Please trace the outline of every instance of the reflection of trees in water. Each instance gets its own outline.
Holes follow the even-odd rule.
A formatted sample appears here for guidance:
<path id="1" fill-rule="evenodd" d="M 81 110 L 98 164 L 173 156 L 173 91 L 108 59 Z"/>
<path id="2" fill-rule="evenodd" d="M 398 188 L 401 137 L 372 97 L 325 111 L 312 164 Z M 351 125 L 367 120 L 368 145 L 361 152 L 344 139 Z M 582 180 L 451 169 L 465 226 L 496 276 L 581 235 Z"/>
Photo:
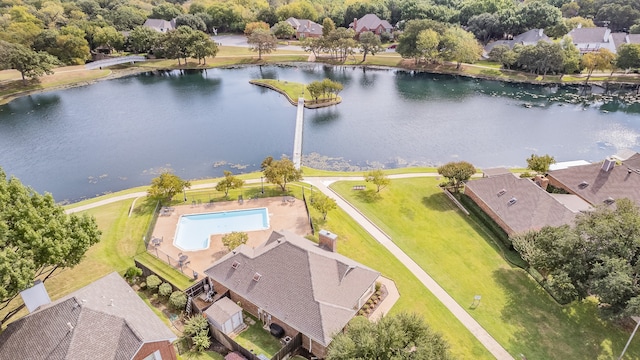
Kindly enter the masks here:
<path id="1" fill-rule="evenodd" d="M 481 87 L 480 83 L 475 79 L 466 78 L 455 76 L 425 73 L 421 72 L 397 71 L 394 79 L 397 91 L 403 98 L 411 100 L 422 100 L 434 98 L 448 100 L 459 100 L 476 93 L 477 89 Z"/>
<path id="2" fill-rule="evenodd" d="M 376 71 L 375 70 L 367 69 L 366 67 L 362 67 L 362 73 L 359 80 L 360 85 L 364 88 L 372 88 L 375 83 L 375 81 L 377 77 Z"/>
<path id="3" fill-rule="evenodd" d="M 29 95 L 14 100 L 5 105 L 0 106 L 0 113 L 20 113 L 39 112 L 44 111 L 54 105 L 57 105 L 60 101 L 60 96 L 53 93 L 45 93 L 41 94 Z"/>
<path id="4" fill-rule="evenodd" d="M 341 113 L 333 107 L 318 109 L 314 110 L 311 114 L 307 115 L 308 119 L 310 120 L 312 124 L 317 125 L 325 124 L 339 120 L 341 116 Z"/>
<path id="5" fill-rule="evenodd" d="M 338 66 L 324 65 L 322 68 L 322 72 L 325 78 L 328 78 L 334 81 L 336 81 L 346 86 L 352 82 L 353 78 L 353 71 L 355 67 Z"/>

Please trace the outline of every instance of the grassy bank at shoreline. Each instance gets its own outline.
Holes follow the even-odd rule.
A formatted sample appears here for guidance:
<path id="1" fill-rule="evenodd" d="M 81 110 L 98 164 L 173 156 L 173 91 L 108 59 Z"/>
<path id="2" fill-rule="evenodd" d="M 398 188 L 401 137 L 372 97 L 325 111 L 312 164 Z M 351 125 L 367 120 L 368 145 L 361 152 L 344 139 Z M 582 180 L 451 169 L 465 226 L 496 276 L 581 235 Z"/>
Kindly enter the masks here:
<path id="1" fill-rule="evenodd" d="M 264 54 L 260 61 L 256 53 L 245 47 L 222 46 L 215 58 L 211 59 L 205 64 L 199 64 L 195 59 L 191 59 L 185 64 L 178 65 L 177 60 L 173 59 L 152 60 L 131 65 L 120 65 L 106 69 L 86 70 L 82 65 L 57 68 L 52 75 L 46 75 L 38 79 L 30 80 L 27 86 L 22 85 L 19 72 L 12 70 L 0 70 L 0 106 L 16 98 L 39 92 L 56 90 L 70 87 L 87 85 L 99 80 L 121 77 L 147 71 L 160 70 L 195 69 L 204 69 L 240 65 L 254 65 L 293 62 L 308 62 L 309 53 L 295 50 L 277 50 L 270 54 Z M 537 84 L 583 84 L 587 76 L 583 74 L 567 76 L 549 75 L 545 77 L 524 72 L 501 69 L 499 65 L 486 61 L 480 61 L 475 64 L 463 64 L 459 70 L 454 63 L 432 64 L 417 64 L 411 59 L 404 59 L 396 52 L 386 52 L 375 55 L 369 55 L 364 63 L 359 56 L 350 56 L 345 63 L 334 65 L 367 66 L 380 66 L 436 73 L 471 77 L 491 80 Z M 636 85 L 640 83 L 640 75 L 620 73 L 593 73 L 588 84 L 617 83 Z"/>

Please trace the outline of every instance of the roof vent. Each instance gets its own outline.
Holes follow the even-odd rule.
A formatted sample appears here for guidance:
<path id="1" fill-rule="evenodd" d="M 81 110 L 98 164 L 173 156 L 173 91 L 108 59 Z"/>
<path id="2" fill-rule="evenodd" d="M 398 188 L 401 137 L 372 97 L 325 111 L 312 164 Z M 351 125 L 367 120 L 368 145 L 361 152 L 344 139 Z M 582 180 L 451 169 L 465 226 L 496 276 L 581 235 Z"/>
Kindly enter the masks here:
<path id="1" fill-rule="evenodd" d="M 514 205 L 517 201 L 517 198 L 513 197 L 508 201 L 507 205 L 510 206 Z"/>
<path id="2" fill-rule="evenodd" d="M 253 281 L 257 282 L 261 279 L 262 275 L 256 272 L 253 277 Z"/>
<path id="3" fill-rule="evenodd" d="M 240 265 L 241 264 L 237 261 L 234 261 L 231 266 L 234 269 L 238 269 Z"/>
<path id="4" fill-rule="evenodd" d="M 578 188 L 580 189 L 584 189 L 589 186 L 589 183 L 585 181 L 582 181 L 579 185 L 578 183 Z"/>
<path id="5" fill-rule="evenodd" d="M 609 197 L 603 201 L 606 205 L 611 205 L 616 202 L 615 201 L 612 197 Z"/>
<path id="6" fill-rule="evenodd" d="M 611 159 L 605 159 L 602 165 L 601 170 L 607 172 L 614 168 L 615 164 L 615 160 Z"/>
<path id="7" fill-rule="evenodd" d="M 506 193 L 506 189 L 501 189 L 497 194 L 498 198 L 499 197 L 505 194 Z"/>
<path id="8" fill-rule="evenodd" d="M 67 323 L 68 331 L 69 332 L 73 331 L 74 327 L 71 323 L 72 322 L 69 322 Z"/>

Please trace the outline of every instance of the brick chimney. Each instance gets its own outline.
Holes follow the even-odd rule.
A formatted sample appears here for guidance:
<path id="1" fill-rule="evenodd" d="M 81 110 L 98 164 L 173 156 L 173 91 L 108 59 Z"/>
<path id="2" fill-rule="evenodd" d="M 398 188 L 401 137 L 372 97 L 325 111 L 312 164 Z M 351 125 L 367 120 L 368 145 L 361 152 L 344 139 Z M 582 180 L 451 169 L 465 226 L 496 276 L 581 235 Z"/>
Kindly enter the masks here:
<path id="1" fill-rule="evenodd" d="M 357 23 L 358 19 L 356 18 L 354 18 L 353 23 L 353 27 L 354 31 L 357 31 Z"/>
<path id="2" fill-rule="evenodd" d="M 319 246 L 324 248 L 329 251 L 334 252 L 338 251 L 337 250 L 337 235 L 330 232 L 326 230 L 320 230 L 319 233 Z"/>

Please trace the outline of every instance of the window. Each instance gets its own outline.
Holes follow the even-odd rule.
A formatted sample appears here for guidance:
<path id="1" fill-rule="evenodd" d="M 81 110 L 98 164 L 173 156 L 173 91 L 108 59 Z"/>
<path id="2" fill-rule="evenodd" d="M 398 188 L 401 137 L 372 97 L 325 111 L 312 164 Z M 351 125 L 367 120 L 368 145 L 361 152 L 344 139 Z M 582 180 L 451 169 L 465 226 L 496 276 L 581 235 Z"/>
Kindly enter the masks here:
<path id="1" fill-rule="evenodd" d="M 237 261 L 234 261 L 231 266 L 234 269 L 238 269 L 240 265 L 241 264 Z"/>
<path id="2" fill-rule="evenodd" d="M 506 189 L 501 189 L 497 194 L 498 198 L 499 197 L 503 195 L 507 192 Z"/>
<path id="3" fill-rule="evenodd" d="M 253 277 L 253 281 L 258 282 L 262 276 L 261 274 L 257 273 L 255 273 Z"/>
<path id="4" fill-rule="evenodd" d="M 584 189 L 589 186 L 589 183 L 585 181 L 582 181 L 578 186 L 578 188 L 583 189 Z"/>
<path id="5" fill-rule="evenodd" d="M 507 205 L 510 206 L 514 205 L 517 201 L 518 200 L 514 197 L 513 197 L 508 201 Z"/>

